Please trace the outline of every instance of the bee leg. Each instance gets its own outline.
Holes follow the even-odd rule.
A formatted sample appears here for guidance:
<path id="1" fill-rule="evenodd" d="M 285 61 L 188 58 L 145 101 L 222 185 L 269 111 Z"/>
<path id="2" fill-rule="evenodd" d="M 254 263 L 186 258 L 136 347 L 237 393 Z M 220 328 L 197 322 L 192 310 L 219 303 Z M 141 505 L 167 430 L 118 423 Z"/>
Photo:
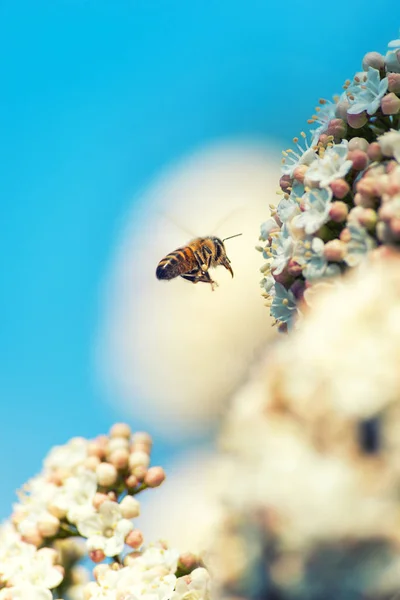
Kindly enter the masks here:
<path id="1" fill-rule="evenodd" d="M 203 255 L 199 252 L 195 252 L 195 257 L 197 261 L 199 268 L 203 273 L 207 272 L 210 266 L 211 262 L 211 256 L 210 251 L 206 248 L 204 248 Z"/>
<path id="2" fill-rule="evenodd" d="M 211 286 L 212 291 L 214 291 L 214 287 L 216 287 L 219 285 L 214 281 L 212 280 L 208 272 L 203 272 L 200 270 L 196 271 L 196 272 L 183 275 L 181 275 L 182 278 L 186 280 L 190 281 L 193 283 L 202 282 L 209 283 Z"/>

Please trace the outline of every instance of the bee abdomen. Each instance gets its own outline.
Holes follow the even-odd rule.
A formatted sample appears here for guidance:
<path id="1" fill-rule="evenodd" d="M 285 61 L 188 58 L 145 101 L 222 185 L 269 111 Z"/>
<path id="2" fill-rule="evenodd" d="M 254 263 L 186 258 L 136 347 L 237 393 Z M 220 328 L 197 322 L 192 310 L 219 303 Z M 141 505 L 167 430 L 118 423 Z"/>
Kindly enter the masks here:
<path id="1" fill-rule="evenodd" d="M 156 270 L 156 278 L 166 280 L 172 279 L 181 275 L 189 271 L 191 269 L 188 266 L 188 259 L 184 250 L 177 250 L 169 254 L 159 262 L 158 266 Z"/>

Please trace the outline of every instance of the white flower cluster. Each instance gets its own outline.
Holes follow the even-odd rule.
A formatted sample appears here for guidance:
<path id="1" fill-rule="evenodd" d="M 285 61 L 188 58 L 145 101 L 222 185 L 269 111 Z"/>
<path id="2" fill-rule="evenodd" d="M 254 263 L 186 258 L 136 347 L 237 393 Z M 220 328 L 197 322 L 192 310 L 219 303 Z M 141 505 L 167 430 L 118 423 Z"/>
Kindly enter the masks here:
<path id="1" fill-rule="evenodd" d="M 143 551 L 143 536 L 132 520 L 139 516 L 140 508 L 136 495 L 145 489 L 159 486 L 165 477 L 162 467 L 150 467 L 151 438 L 145 433 L 132 434 L 127 424 L 117 424 L 112 428 L 109 436 L 100 436 L 93 440 L 74 438 L 63 446 L 53 448 L 44 461 L 42 473 L 27 482 L 19 493 L 19 502 L 15 505 L 11 520 L 0 527 L 0 600 L 48 600 L 65 596 L 65 600 L 98 598 L 116 600 L 144 597 L 177 600 L 186 594 L 195 599 L 208 599 L 209 575 L 196 557 L 180 560 L 179 554 L 163 545 L 155 546 Z M 107 559 L 109 564 L 97 564 L 95 571 L 96 582 L 87 583 L 88 577 L 78 567 L 83 555 L 82 540 L 86 541 L 86 551 L 93 562 L 100 563 Z"/>
<path id="2" fill-rule="evenodd" d="M 131 559 L 128 566 L 122 567 L 117 566 L 101 565 L 95 568 L 95 582 L 88 584 L 85 591 L 85 598 L 89 599 L 120 600 L 136 600 L 140 598 L 144 600 L 200 600 L 210 598 L 210 577 L 208 572 L 205 568 L 197 567 L 188 575 L 176 577 L 176 573 L 178 566 L 178 553 L 159 545 L 149 548 L 139 555 Z"/>
<path id="3" fill-rule="evenodd" d="M 264 278 L 261 283 L 272 315 L 283 331 L 292 326 L 300 304 L 305 298 L 305 291 L 317 282 L 334 277 L 359 264 L 372 249 L 383 244 L 400 246 L 400 67 L 398 47 L 392 43 L 386 57 L 373 53 L 366 54 L 363 61 L 363 71 L 356 74 L 352 82 L 346 82 L 343 94 L 332 103 L 321 100 L 317 112 L 309 122 L 320 125 L 311 131 L 312 141 L 308 145 L 306 133 L 302 133 L 305 143 L 304 148 L 295 137 L 296 151 L 290 149 L 284 152 L 280 184 L 284 197 L 276 208 L 271 206 L 272 217 L 261 226 L 261 239 L 266 245 L 257 247 L 268 262 L 261 268 Z"/>

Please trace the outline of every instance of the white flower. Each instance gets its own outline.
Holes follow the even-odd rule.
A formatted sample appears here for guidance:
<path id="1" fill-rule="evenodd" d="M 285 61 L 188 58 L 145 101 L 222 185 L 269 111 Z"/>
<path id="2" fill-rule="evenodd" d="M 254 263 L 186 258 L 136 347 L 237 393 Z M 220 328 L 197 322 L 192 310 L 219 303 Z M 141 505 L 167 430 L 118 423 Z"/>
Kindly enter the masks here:
<path id="1" fill-rule="evenodd" d="M 273 240 L 271 244 L 270 251 L 272 259 L 271 267 L 276 275 L 281 274 L 292 256 L 294 242 L 290 234 L 287 226 L 284 224 L 280 232 L 273 236 Z"/>
<path id="2" fill-rule="evenodd" d="M 313 147 L 309 147 L 307 141 L 305 141 L 305 148 L 299 145 L 297 138 L 295 138 L 294 142 L 299 152 L 296 152 L 290 149 L 283 153 L 284 158 L 282 162 L 281 170 L 284 175 L 288 175 L 292 177 L 295 170 L 298 166 L 303 165 L 308 166 L 312 164 L 316 157 L 316 153 Z M 306 138 L 302 133 L 304 139 Z"/>
<path id="3" fill-rule="evenodd" d="M 97 489 L 97 481 L 96 474 L 92 471 L 84 470 L 76 476 L 72 476 L 66 479 L 61 487 L 58 488 L 53 500 L 52 505 L 68 517 L 69 521 L 75 523 L 79 520 L 80 516 L 87 513 L 87 507 L 92 508 L 92 502 Z"/>
<path id="4" fill-rule="evenodd" d="M 392 130 L 389 131 L 378 137 L 378 142 L 380 145 L 382 152 L 385 156 L 393 156 L 400 164 L 400 131 Z"/>
<path id="5" fill-rule="evenodd" d="M 77 468 L 83 464 L 87 456 L 88 441 L 82 438 L 72 438 L 67 444 L 60 446 L 55 446 L 47 456 L 44 462 L 44 466 L 45 470 L 57 470 L 59 469 L 66 472 L 74 472 Z"/>
<path id="6" fill-rule="evenodd" d="M 127 534 L 133 529 L 133 525 L 131 521 L 122 517 L 121 508 L 116 502 L 106 501 L 100 505 L 98 512 L 89 512 L 77 522 L 77 527 L 80 534 L 87 538 L 87 545 L 90 550 L 102 550 L 106 556 L 110 557 L 115 556 L 123 550 Z"/>
<path id="7" fill-rule="evenodd" d="M 210 597 L 210 576 L 208 572 L 205 568 L 198 568 L 193 570 L 189 576 L 178 578 L 176 582 L 175 591 L 172 596 L 171 600 L 208 600 Z"/>
<path id="8" fill-rule="evenodd" d="M 156 567 L 162 567 L 171 573 L 175 573 L 177 569 L 179 554 L 175 549 L 166 549 L 161 546 L 154 545 L 148 548 L 135 560 L 135 564 L 146 570 L 150 570 Z"/>
<path id="9" fill-rule="evenodd" d="M 313 189 L 306 193 L 303 199 L 305 206 L 305 210 L 300 214 L 294 218 L 293 223 L 294 227 L 304 228 L 306 235 L 311 235 L 320 229 L 329 219 L 329 213 L 331 205 L 332 193 L 331 188 L 324 188 L 322 189 Z"/>
<path id="10" fill-rule="evenodd" d="M 51 592 L 47 589 L 43 587 L 29 584 L 22 584 L 10 588 L 6 588 L 0 591 L 0 600 L 8 600 L 12 597 L 12 600 L 52 600 L 53 596 Z"/>
<path id="11" fill-rule="evenodd" d="M 8 582 L 17 586 L 24 583 L 34 585 L 39 587 L 51 589 L 57 587 L 63 579 L 63 574 L 54 564 L 55 553 L 47 548 L 42 548 L 30 556 L 26 554 L 23 561 L 20 556 L 18 560 L 18 568 L 14 570 L 13 576 L 8 579 Z"/>
<path id="12" fill-rule="evenodd" d="M 6 523 L 0 527 L 0 572 L 1 578 L 5 581 L 10 581 L 22 566 L 30 563 L 37 550 L 34 545 L 23 542 L 20 535 L 10 523 Z"/>
<path id="13" fill-rule="evenodd" d="M 334 146 L 327 148 L 322 157 L 318 156 L 308 169 L 306 175 L 306 179 L 311 182 L 318 183 L 322 187 L 326 187 L 333 181 L 339 178 L 344 178 L 352 166 L 352 160 L 347 160 L 348 148 L 348 144 L 347 140 L 343 140 L 340 144 L 335 144 Z"/>

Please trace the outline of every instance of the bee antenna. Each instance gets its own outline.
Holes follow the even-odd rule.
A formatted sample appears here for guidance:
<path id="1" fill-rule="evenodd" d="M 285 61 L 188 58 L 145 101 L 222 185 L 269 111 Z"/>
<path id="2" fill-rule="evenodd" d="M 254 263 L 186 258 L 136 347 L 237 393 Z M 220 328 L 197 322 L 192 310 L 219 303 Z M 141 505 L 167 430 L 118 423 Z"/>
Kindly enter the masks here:
<path id="1" fill-rule="evenodd" d="M 232 236 L 230 236 L 228 237 L 223 239 L 222 242 L 226 241 L 226 240 L 230 239 L 243 235 L 243 233 L 238 233 L 240 234 L 236 234 Z"/>

